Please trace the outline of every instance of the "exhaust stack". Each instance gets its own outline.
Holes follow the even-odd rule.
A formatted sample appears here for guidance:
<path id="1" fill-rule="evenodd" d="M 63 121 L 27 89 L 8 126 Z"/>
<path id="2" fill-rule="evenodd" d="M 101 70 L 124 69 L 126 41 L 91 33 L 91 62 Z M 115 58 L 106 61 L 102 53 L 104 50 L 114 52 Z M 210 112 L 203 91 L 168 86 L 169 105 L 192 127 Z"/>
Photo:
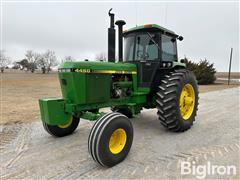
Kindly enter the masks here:
<path id="1" fill-rule="evenodd" d="M 114 15 L 115 14 L 111 13 L 112 8 L 111 8 L 108 13 L 110 17 L 110 28 L 108 28 L 108 61 L 111 62 L 115 62 L 115 36 L 114 21 Z"/>
<path id="2" fill-rule="evenodd" d="M 122 62 L 123 60 L 123 32 L 122 34 L 123 30 L 123 25 L 127 24 L 126 23 L 126 22 L 122 20 L 119 20 L 115 23 L 118 27 L 118 54 L 119 52 L 118 56 L 119 62 Z"/>

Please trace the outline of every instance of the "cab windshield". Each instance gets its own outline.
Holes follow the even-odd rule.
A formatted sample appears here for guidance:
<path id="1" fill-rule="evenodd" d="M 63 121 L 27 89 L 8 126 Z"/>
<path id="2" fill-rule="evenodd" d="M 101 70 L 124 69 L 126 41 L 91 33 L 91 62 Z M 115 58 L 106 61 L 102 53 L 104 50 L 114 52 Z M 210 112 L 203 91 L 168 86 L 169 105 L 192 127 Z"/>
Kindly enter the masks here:
<path id="1" fill-rule="evenodd" d="M 136 33 L 125 36 L 124 40 L 125 44 L 124 51 L 124 61 L 139 61 L 154 60 L 171 61 L 175 61 L 177 58 L 177 56 L 176 39 L 170 36 L 158 33 L 153 33 L 146 32 L 142 33 Z"/>
<path id="2" fill-rule="evenodd" d="M 135 35 L 130 35 L 126 37 L 125 38 L 124 60 L 126 61 L 130 61 L 137 60 L 137 61 L 142 60 L 155 60 L 159 59 L 159 50 L 158 45 L 154 44 L 159 42 L 156 34 L 148 33 L 142 33 L 140 34 Z"/>

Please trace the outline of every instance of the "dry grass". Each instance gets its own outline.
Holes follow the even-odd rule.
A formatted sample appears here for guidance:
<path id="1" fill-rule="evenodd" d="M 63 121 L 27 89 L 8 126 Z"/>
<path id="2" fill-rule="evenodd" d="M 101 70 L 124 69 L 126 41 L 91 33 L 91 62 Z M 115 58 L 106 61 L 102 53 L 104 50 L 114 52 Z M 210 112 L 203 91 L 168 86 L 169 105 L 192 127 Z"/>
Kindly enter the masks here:
<path id="1" fill-rule="evenodd" d="M 229 86 L 227 83 L 227 81 L 222 81 L 218 80 L 214 83 L 216 84 L 206 85 L 200 85 L 199 88 L 199 92 L 202 93 L 203 93 L 211 91 L 215 91 L 224 89 L 238 87 L 240 84 L 236 82 L 231 82 Z"/>
<path id="2" fill-rule="evenodd" d="M 3 80 L 0 85 L 2 88 L 2 105 L 1 124 L 8 122 L 12 122 L 19 121 L 24 122 L 37 121 L 40 117 L 38 105 L 38 99 L 42 97 L 55 97 L 61 95 L 60 88 L 57 78 L 57 74 L 49 74 L 45 75 L 41 74 L 33 74 L 21 72 L 15 72 L 13 73 L 7 73 L 1 74 Z"/>
<path id="3" fill-rule="evenodd" d="M 222 78 L 227 78 L 228 76 L 228 72 L 217 72 L 216 75 L 217 77 Z M 240 79 L 240 72 L 231 72 L 231 76 L 230 77 L 234 79 Z"/>
<path id="4" fill-rule="evenodd" d="M 26 122 L 39 121 L 40 117 L 38 103 L 38 98 L 49 97 L 54 97 L 61 96 L 60 86 L 58 81 L 58 77 L 56 73 L 48 74 L 35 74 L 27 73 L 19 71 L 12 71 L 1 74 L 2 82 L 0 82 L 0 85 L 2 89 L 1 100 L 2 111 L 0 125 L 9 122 Z M 200 93 L 205 92 L 212 91 L 239 86 L 239 83 L 231 84 L 233 85 L 228 86 L 225 81 L 219 81 L 213 85 L 200 86 Z"/>

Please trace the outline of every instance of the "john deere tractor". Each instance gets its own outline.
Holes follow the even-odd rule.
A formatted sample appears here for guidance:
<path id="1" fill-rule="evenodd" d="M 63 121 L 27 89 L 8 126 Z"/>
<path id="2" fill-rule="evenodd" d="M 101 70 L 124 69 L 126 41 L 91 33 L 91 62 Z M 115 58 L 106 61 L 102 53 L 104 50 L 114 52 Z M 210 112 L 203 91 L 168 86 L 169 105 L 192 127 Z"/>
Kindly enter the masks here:
<path id="1" fill-rule="evenodd" d="M 157 108 L 157 114 L 159 121 L 163 126 L 171 131 L 178 132 L 182 132 L 187 130 L 192 126 L 195 119 L 198 103 L 198 88 L 196 79 L 193 73 L 185 68 L 185 64 L 178 61 L 177 50 L 177 41 L 184 39 L 172 31 L 155 24 L 150 24 L 139 26 L 123 31 L 122 28 L 125 23 L 123 20 L 119 20 L 114 23 L 114 14 L 109 11 L 110 21 L 110 26 L 108 29 L 108 62 L 100 61 L 91 61 L 87 60 L 63 63 L 58 70 L 60 84 L 63 97 L 55 98 L 40 99 L 39 102 L 42 122 L 45 129 L 48 133 L 54 136 L 61 137 L 72 134 L 79 124 L 80 119 L 91 120 L 96 120 L 91 130 L 88 140 L 88 146 L 89 152 L 93 159 L 99 164 L 106 167 L 111 167 L 123 161 L 129 152 L 133 141 L 133 128 L 130 118 L 135 117 L 144 109 Z M 115 61 L 115 23 L 118 27 L 118 61 Z M 100 108 L 111 107 L 112 113 L 104 113 L 99 111 Z M 124 58 L 123 55 L 123 37 L 124 39 Z"/>

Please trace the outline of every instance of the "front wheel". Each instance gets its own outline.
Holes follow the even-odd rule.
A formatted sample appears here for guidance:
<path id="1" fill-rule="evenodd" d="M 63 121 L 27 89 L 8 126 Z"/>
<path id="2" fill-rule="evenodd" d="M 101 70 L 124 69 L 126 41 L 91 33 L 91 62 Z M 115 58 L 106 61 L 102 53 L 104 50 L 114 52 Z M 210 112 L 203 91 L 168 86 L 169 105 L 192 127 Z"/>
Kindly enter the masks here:
<path id="1" fill-rule="evenodd" d="M 159 90 L 157 94 L 157 106 L 159 119 L 162 125 L 171 131 L 180 132 L 184 131 L 188 129 L 193 125 L 193 121 L 195 121 L 195 117 L 197 112 L 198 102 L 198 87 L 196 79 L 194 74 L 190 71 L 184 69 L 182 70 L 176 70 L 168 75 L 166 75 L 159 87 Z"/>
<path id="2" fill-rule="evenodd" d="M 132 144 L 133 138 L 133 128 L 131 122 L 125 115 L 118 113 L 108 113 L 103 116 L 96 122 L 91 130 L 88 140 L 88 146 L 89 152 L 94 160 L 95 161 L 102 166 L 107 167 L 111 167 L 119 163 L 125 159 L 130 150 Z"/>
<path id="3" fill-rule="evenodd" d="M 70 117 L 69 121 L 65 124 L 54 125 L 50 125 L 44 122 L 43 123 L 44 129 L 50 134 L 57 137 L 61 137 L 69 135 L 73 133 L 78 126 L 80 120 L 81 119 L 74 116 L 70 116 Z"/>

